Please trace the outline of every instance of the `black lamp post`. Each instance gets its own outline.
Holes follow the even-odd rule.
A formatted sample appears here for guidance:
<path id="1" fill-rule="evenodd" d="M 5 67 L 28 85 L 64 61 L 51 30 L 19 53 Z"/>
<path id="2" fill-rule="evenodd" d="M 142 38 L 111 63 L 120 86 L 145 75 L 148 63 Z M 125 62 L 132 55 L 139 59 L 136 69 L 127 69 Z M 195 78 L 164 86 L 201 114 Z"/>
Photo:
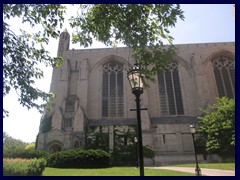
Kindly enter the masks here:
<path id="1" fill-rule="evenodd" d="M 198 161 L 196 152 L 195 143 L 194 135 L 196 131 L 196 129 L 194 125 L 192 123 L 190 126 L 190 131 L 192 135 L 193 142 L 194 148 L 195 159 L 196 163 L 196 167 L 195 172 L 196 176 L 201 176 L 201 170 L 198 165 Z"/>
<path id="2" fill-rule="evenodd" d="M 135 64 L 135 65 L 132 69 L 128 71 L 127 75 L 132 89 L 132 93 L 136 96 L 136 108 L 137 114 L 138 136 L 138 141 L 139 149 L 138 147 L 139 152 L 138 154 L 139 158 L 140 176 L 144 176 L 144 170 L 143 153 L 142 136 L 141 117 L 140 98 L 140 96 L 143 92 L 143 84 L 142 77 L 143 77 L 140 73 L 140 71 L 139 64 Z"/>
<path id="3" fill-rule="evenodd" d="M 137 137 L 134 137 L 134 141 L 136 150 L 136 168 L 138 168 L 138 163 L 139 165 L 138 158 L 138 146 L 137 145 L 138 141 Z"/>

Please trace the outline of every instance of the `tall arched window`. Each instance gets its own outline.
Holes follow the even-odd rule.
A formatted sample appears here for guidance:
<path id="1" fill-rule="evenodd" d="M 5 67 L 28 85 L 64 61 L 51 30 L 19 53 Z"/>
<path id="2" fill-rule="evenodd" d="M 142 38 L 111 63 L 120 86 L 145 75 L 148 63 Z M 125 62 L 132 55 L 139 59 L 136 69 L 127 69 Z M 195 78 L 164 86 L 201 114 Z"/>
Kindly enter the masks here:
<path id="1" fill-rule="evenodd" d="M 161 115 L 180 115 L 184 114 L 184 112 L 182 98 L 180 83 L 179 79 L 178 66 L 177 62 L 173 61 L 171 64 L 167 69 L 169 69 L 159 75 L 158 76 L 159 89 L 160 101 L 161 111 Z"/>
<path id="2" fill-rule="evenodd" d="M 223 56 L 219 56 L 215 58 L 214 58 L 212 62 L 215 79 L 219 97 L 227 96 L 227 97 L 231 98 L 235 97 L 235 72 L 234 61 L 231 59 L 227 57 Z"/>
<path id="3" fill-rule="evenodd" d="M 124 113 L 123 85 L 123 65 L 117 62 L 113 61 L 109 61 L 103 65 L 103 72 L 102 81 L 103 79 L 102 86 L 102 117 L 123 117 Z"/>

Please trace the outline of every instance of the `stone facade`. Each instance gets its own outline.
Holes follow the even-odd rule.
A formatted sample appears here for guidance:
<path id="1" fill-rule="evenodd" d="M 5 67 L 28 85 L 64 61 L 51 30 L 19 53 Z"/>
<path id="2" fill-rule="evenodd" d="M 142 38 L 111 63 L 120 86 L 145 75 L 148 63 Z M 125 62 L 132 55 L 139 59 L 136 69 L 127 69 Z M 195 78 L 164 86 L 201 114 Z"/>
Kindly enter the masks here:
<path id="1" fill-rule="evenodd" d="M 53 110 L 52 117 L 52 126 L 50 131 L 46 133 L 39 133 L 37 140 L 37 149 L 51 152 L 79 147 L 84 148 L 88 146 L 87 141 L 89 133 L 89 127 L 95 127 L 95 131 L 100 131 L 97 128 L 101 127 L 101 131 L 107 135 L 107 150 L 111 152 L 114 151 L 115 133 L 118 128 L 123 132 L 130 132 L 128 127 L 136 125 L 136 112 L 129 110 L 135 107 L 135 97 L 132 93 L 127 77 L 127 70 L 136 62 L 131 56 L 132 52 L 130 48 L 109 48 L 97 49 L 69 50 L 70 36 L 66 30 L 60 36 L 58 51 L 58 56 L 62 56 L 64 60 L 62 67 L 53 69 L 51 86 L 50 91 L 56 94 L 56 98 L 52 103 Z M 159 85 L 160 81 L 152 82 L 147 83 L 151 86 L 143 91 L 145 92 L 141 96 L 141 106 L 148 109 L 141 112 L 142 122 L 143 144 L 151 148 L 155 152 L 155 157 L 151 160 L 145 158 L 145 164 L 152 165 L 159 165 L 188 162 L 194 162 L 194 155 L 192 137 L 189 130 L 190 123 L 197 123 L 197 116 L 201 115 L 200 108 L 206 108 L 208 104 L 212 104 L 219 95 L 213 68 L 212 61 L 215 58 L 224 56 L 234 61 L 235 47 L 235 43 L 231 42 L 225 43 L 215 43 L 187 44 L 175 45 L 178 49 L 178 54 L 175 60 L 178 66 L 178 83 L 181 93 L 176 92 L 173 96 L 175 100 L 175 108 L 182 106 L 181 114 L 167 112 L 163 113 L 163 106 L 168 107 L 159 100 L 164 97 L 160 95 Z M 107 62 L 117 62 L 112 65 L 120 64 L 122 69 L 115 76 L 109 75 L 107 90 L 111 94 L 111 87 L 122 87 L 122 93 L 121 100 L 115 99 L 114 109 L 119 109 L 120 115 L 103 115 L 104 107 L 104 90 L 103 86 L 104 78 L 103 74 L 110 71 L 103 68 L 112 66 Z M 111 96 L 110 94 L 107 104 L 108 112 L 112 111 L 109 103 Z M 133 143 L 133 139 L 125 139 L 125 145 Z M 173 91 L 176 91 L 177 85 L 173 79 Z M 164 87 L 170 81 L 166 79 Z M 203 156 L 199 155 L 200 160 L 204 160 Z M 170 110 L 170 99 L 167 103 Z M 113 76 L 116 81 L 110 81 Z M 123 105 L 121 111 L 119 103 Z M 172 73 L 172 78 L 177 74 Z M 179 104 L 176 100 L 180 97 Z M 112 82 L 118 85 L 111 85 Z M 169 98 L 170 94 L 166 95 Z"/>

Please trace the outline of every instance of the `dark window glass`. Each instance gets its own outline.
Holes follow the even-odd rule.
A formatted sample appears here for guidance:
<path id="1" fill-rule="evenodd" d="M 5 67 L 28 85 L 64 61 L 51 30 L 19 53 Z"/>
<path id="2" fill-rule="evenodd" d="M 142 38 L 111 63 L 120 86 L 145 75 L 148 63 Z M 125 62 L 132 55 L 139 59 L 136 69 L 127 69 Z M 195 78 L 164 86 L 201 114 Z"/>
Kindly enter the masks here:
<path id="1" fill-rule="evenodd" d="M 179 78 L 178 71 L 175 71 L 171 74 L 173 74 L 174 88 L 176 103 L 177 110 L 177 114 L 184 114 L 183 107 L 182 96 L 181 91 Z"/>
<path id="2" fill-rule="evenodd" d="M 180 83 L 178 71 L 178 65 L 176 62 L 172 62 L 171 66 L 166 71 L 159 75 L 158 74 L 159 92 L 160 99 L 161 113 L 163 115 L 173 115 L 184 114 L 184 112 L 182 98 Z"/>
<path id="3" fill-rule="evenodd" d="M 68 112 L 74 112 L 75 108 L 75 101 L 73 100 L 68 100 L 65 105 L 65 111 Z"/>

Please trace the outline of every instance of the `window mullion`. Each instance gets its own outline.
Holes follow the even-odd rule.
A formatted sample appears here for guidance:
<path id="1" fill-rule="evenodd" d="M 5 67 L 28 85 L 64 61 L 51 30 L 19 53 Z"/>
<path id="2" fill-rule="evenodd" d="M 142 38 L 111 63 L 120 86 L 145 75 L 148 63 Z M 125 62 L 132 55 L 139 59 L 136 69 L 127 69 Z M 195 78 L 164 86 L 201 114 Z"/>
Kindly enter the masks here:
<path id="1" fill-rule="evenodd" d="M 117 117 L 118 105 L 118 99 L 117 86 L 117 74 L 118 76 L 117 72 L 113 72 L 115 73 L 115 108 L 116 106 L 115 111 L 115 117 Z"/>
<path id="2" fill-rule="evenodd" d="M 111 72 L 106 73 L 108 74 L 108 108 L 107 117 L 109 117 L 110 111 L 110 74 Z"/>
<path id="3" fill-rule="evenodd" d="M 171 72 L 171 76 L 172 82 L 173 92 L 174 104 L 175 110 L 175 114 L 178 114 L 176 104 L 175 90 L 174 81 L 173 77 L 174 79 L 173 74 L 174 69 L 172 69 Z"/>
<path id="4" fill-rule="evenodd" d="M 232 91 L 233 95 L 233 97 L 235 97 L 235 93 L 234 88 L 232 82 L 232 80 L 230 74 L 230 70 L 231 69 L 227 68 L 227 72 L 231 86 Z"/>
<path id="5" fill-rule="evenodd" d="M 223 76 L 222 72 L 222 68 L 218 71 L 220 71 L 220 74 L 223 85 L 224 94 L 227 95 L 226 87 Z"/>
<path id="6" fill-rule="evenodd" d="M 169 110 L 169 106 L 168 97 L 167 86 L 166 82 L 165 71 L 163 74 L 164 83 L 165 93 L 165 98 L 166 104 L 167 114 L 170 114 Z"/>

